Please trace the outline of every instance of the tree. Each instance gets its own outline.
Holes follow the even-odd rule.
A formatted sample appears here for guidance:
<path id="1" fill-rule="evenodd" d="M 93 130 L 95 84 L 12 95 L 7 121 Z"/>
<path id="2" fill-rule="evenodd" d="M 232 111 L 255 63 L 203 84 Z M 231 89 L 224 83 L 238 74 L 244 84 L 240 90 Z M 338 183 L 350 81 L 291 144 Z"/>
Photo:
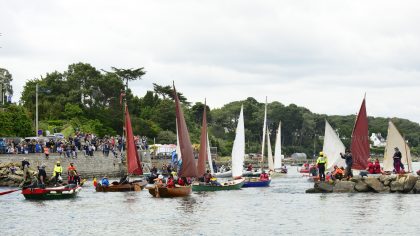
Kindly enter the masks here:
<path id="1" fill-rule="evenodd" d="M 29 117 L 24 107 L 16 105 L 11 105 L 6 108 L 6 111 L 0 111 L 0 136 L 21 137 L 30 136 L 33 132 L 31 119 Z"/>
<path id="2" fill-rule="evenodd" d="M 167 130 L 163 131 L 160 131 L 158 134 L 157 139 L 156 141 L 161 144 L 176 144 L 177 140 L 176 135 L 174 132 Z"/>

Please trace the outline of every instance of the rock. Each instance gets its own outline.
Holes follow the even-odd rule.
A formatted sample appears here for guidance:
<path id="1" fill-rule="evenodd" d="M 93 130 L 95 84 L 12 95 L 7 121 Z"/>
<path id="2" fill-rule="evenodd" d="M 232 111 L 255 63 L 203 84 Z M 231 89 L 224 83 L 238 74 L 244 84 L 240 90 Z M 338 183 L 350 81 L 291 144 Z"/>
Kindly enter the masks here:
<path id="1" fill-rule="evenodd" d="M 402 183 L 398 181 L 394 180 L 396 181 L 392 181 L 390 185 L 390 188 L 391 192 L 402 191 L 403 191 L 404 187 L 404 183 Z"/>
<path id="2" fill-rule="evenodd" d="M 364 179 L 364 182 L 372 189 L 376 192 L 380 193 L 389 191 L 389 188 L 385 187 L 377 178 L 371 177 L 367 177 L 369 178 Z"/>
<path id="3" fill-rule="evenodd" d="M 23 181 L 23 177 L 18 175 L 10 174 L 8 175 L 8 179 L 13 181 L 16 182 L 21 182 Z"/>
<path id="4" fill-rule="evenodd" d="M 357 184 L 351 181 L 340 181 L 336 183 L 333 188 L 333 192 L 338 193 L 344 193 L 353 192 L 356 190 L 354 189 L 355 185 Z"/>
<path id="5" fill-rule="evenodd" d="M 316 188 L 320 189 L 318 190 L 324 193 L 329 193 L 333 192 L 333 185 L 330 184 L 326 182 L 320 182 L 315 184 L 315 188 Z"/>
<path id="6" fill-rule="evenodd" d="M 9 167 L 9 163 L 0 163 L 0 169 L 7 168 Z"/>
<path id="7" fill-rule="evenodd" d="M 15 173 L 17 175 L 23 176 L 23 171 L 21 170 L 16 170 Z"/>
<path id="8" fill-rule="evenodd" d="M 361 181 L 359 181 L 355 186 L 355 190 L 358 192 L 370 192 L 371 190 L 371 189 L 365 182 Z"/>
<path id="9" fill-rule="evenodd" d="M 407 193 L 411 191 L 416 183 L 417 181 L 417 177 L 412 175 L 409 175 L 405 180 L 403 187 L 403 192 Z"/>
<path id="10" fill-rule="evenodd" d="M 420 180 L 417 180 L 416 184 L 414 185 L 413 192 L 417 194 L 420 194 Z"/>
<path id="11" fill-rule="evenodd" d="M 311 188 L 309 189 L 308 189 L 304 192 L 307 193 L 323 193 L 317 188 Z"/>

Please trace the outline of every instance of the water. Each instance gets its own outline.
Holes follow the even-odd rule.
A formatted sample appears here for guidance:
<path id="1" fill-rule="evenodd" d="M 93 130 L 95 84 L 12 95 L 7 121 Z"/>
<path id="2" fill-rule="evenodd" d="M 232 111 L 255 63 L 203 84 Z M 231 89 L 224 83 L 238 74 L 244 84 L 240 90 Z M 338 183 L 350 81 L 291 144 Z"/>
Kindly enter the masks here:
<path id="1" fill-rule="evenodd" d="M 313 185 L 300 175 L 294 167 L 290 167 L 288 176 L 274 178 L 270 188 L 252 188 L 235 191 L 200 193 L 194 193 L 187 198 L 160 199 L 152 198 L 148 191 L 123 193 L 96 193 L 91 186 L 83 188 L 77 198 L 70 200 L 42 201 L 26 201 L 20 193 L 16 193 L 0 196 L 0 211 L 2 216 L 0 222 L 1 235 L 125 235 L 276 235 L 280 234 L 307 235 L 353 235 L 386 234 L 418 235 L 420 228 L 418 221 L 420 206 L 419 195 L 409 194 L 375 194 L 371 193 L 339 194 L 304 194 L 305 190 Z M 420 166 L 415 162 L 415 171 Z M 1 187 L 0 192 L 8 189 Z"/>

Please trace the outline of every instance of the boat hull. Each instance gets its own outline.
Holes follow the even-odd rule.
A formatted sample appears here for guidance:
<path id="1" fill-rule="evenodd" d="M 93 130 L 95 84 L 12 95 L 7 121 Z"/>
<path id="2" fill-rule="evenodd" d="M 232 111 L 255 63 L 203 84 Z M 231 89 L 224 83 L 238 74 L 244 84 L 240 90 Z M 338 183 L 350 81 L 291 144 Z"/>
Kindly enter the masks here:
<path id="1" fill-rule="evenodd" d="M 266 181 L 262 181 L 258 179 L 251 179 L 253 178 L 245 180 L 243 187 L 245 188 L 250 187 L 269 187 L 271 182 L 271 179 Z"/>
<path id="2" fill-rule="evenodd" d="M 245 181 L 244 179 L 237 179 L 239 180 L 235 180 L 229 181 L 225 183 L 220 183 L 223 185 L 219 186 L 203 183 L 194 183 L 192 186 L 192 191 L 216 191 L 233 190 L 237 190 L 241 189 Z"/>
<path id="3" fill-rule="evenodd" d="M 155 197 L 165 198 L 180 197 L 184 197 L 190 195 L 192 191 L 192 187 L 190 186 L 178 186 L 173 188 L 161 187 L 151 186 L 148 190 L 151 195 Z"/>
<path id="4" fill-rule="evenodd" d="M 144 188 L 147 183 L 146 181 L 144 181 L 140 182 L 130 183 L 117 185 L 103 186 L 98 185 L 96 188 L 96 192 L 123 192 L 136 191 L 140 191 Z"/>
<path id="5" fill-rule="evenodd" d="M 80 192 L 81 188 L 80 186 L 76 186 L 78 187 L 70 188 L 63 187 L 55 188 L 44 188 L 46 189 L 38 188 L 27 188 L 22 190 L 22 194 L 24 195 L 25 199 L 34 200 L 53 200 L 64 199 L 68 199 L 76 197 L 78 192 Z"/>

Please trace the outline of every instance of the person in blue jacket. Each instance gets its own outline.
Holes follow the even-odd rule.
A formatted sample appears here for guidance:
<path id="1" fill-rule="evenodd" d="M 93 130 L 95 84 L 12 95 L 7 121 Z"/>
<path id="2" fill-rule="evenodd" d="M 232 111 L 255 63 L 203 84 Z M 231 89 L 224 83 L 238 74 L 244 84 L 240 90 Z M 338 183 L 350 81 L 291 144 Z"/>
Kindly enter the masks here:
<path id="1" fill-rule="evenodd" d="M 108 176 L 104 176 L 102 180 L 101 181 L 101 185 L 104 186 L 108 187 L 109 185 L 109 181 L 107 177 Z"/>

